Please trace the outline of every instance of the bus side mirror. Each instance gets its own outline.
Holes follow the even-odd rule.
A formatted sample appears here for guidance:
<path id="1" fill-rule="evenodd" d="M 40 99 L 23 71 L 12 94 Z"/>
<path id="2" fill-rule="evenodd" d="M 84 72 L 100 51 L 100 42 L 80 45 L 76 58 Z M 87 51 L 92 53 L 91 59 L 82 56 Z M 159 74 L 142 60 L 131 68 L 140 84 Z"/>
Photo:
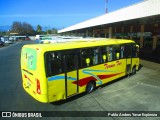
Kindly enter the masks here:
<path id="1" fill-rule="evenodd" d="M 105 63 L 107 58 L 106 55 L 103 55 L 103 60 Z"/>
<path id="2" fill-rule="evenodd" d="M 119 59 L 120 54 L 118 53 L 116 53 L 116 58 Z"/>
<path id="3" fill-rule="evenodd" d="M 90 63 L 90 59 L 88 58 L 86 58 L 86 63 L 88 67 Z"/>

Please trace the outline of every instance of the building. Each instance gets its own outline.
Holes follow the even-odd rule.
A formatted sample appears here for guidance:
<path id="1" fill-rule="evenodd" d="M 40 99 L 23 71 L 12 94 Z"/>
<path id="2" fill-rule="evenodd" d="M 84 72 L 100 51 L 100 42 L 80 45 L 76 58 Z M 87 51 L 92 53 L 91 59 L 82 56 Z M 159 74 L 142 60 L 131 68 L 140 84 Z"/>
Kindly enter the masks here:
<path id="1" fill-rule="evenodd" d="M 103 15 L 74 25 L 63 29 L 58 31 L 58 33 L 60 33 L 64 35 L 73 35 L 77 36 L 96 37 L 114 38 L 125 39 L 131 39 L 135 41 L 136 43 L 140 45 L 141 50 L 146 52 L 146 54 L 150 53 L 155 50 L 159 49 L 160 51 L 160 0 L 145 0 L 143 1 L 132 5 Z"/>

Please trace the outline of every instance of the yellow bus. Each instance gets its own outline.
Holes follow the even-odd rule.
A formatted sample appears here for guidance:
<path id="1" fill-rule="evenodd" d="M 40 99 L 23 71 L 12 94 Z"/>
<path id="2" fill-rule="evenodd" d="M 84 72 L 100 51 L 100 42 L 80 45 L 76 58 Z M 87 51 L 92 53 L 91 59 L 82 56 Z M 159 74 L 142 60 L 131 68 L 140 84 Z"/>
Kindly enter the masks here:
<path id="1" fill-rule="evenodd" d="M 129 74 L 135 74 L 139 67 L 139 62 L 138 53 L 139 49 L 138 45 L 136 45 L 134 41 L 130 40 L 114 39 L 105 39 L 99 40 L 95 40 L 87 41 L 88 40 L 82 41 L 61 43 L 47 44 L 42 44 L 24 45 L 21 52 L 21 68 L 23 84 L 23 88 L 34 98 L 39 101 L 44 103 L 57 101 L 66 99 L 74 95 L 84 92 L 91 93 L 96 87 L 116 79 Z"/>

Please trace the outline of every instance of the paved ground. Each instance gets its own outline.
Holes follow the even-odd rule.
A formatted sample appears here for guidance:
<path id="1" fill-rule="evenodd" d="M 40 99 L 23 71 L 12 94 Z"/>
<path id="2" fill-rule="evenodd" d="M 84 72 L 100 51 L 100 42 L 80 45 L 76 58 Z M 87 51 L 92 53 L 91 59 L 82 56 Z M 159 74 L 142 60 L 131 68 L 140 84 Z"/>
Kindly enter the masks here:
<path id="1" fill-rule="evenodd" d="M 105 85 L 100 88 L 96 89 L 93 93 L 87 95 L 83 94 L 79 95 L 65 101 L 46 104 L 41 103 L 36 101 L 25 92 L 22 87 L 22 83 L 20 69 L 20 52 L 21 48 L 24 44 L 28 44 L 33 42 L 23 42 L 4 48 L 0 49 L 0 111 L 160 111 L 160 94 L 159 96 L 160 88 L 160 64 L 149 62 L 141 59 L 141 67 L 137 74 L 133 76 L 129 77 L 125 77 L 116 81 L 116 82 Z M 103 120 L 133 120 L 131 119 L 138 120 L 159 120 L 160 118 L 154 117 L 147 117 L 149 118 L 141 117 L 106 117 L 108 118 L 100 117 L 95 117 L 97 118 L 91 117 L 76 118 L 68 117 L 57 117 L 56 120 L 75 119 L 81 120 L 83 119 L 88 120 L 92 119 L 97 120 L 105 119 Z M 52 118 L 44 118 L 47 119 L 54 119 Z"/>
<path id="2" fill-rule="evenodd" d="M 145 60 L 141 59 L 141 62 L 140 60 L 141 65 L 142 65 L 147 68 L 155 70 L 159 72 L 160 72 L 160 64 L 158 63 L 152 62 Z"/>

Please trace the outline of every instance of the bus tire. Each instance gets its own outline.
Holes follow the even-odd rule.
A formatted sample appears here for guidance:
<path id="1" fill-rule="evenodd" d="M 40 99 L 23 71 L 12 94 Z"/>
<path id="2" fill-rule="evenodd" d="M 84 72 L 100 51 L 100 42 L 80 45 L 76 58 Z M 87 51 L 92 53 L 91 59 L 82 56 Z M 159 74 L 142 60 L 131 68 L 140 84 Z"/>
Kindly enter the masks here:
<path id="1" fill-rule="evenodd" d="M 136 73 L 136 67 L 135 65 L 132 69 L 132 75 L 135 75 Z"/>
<path id="2" fill-rule="evenodd" d="M 95 87 L 95 82 L 93 81 L 91 81 L 87 84 L 86 89 L 86 93 L 88 94 L 94 91 Z"/>

